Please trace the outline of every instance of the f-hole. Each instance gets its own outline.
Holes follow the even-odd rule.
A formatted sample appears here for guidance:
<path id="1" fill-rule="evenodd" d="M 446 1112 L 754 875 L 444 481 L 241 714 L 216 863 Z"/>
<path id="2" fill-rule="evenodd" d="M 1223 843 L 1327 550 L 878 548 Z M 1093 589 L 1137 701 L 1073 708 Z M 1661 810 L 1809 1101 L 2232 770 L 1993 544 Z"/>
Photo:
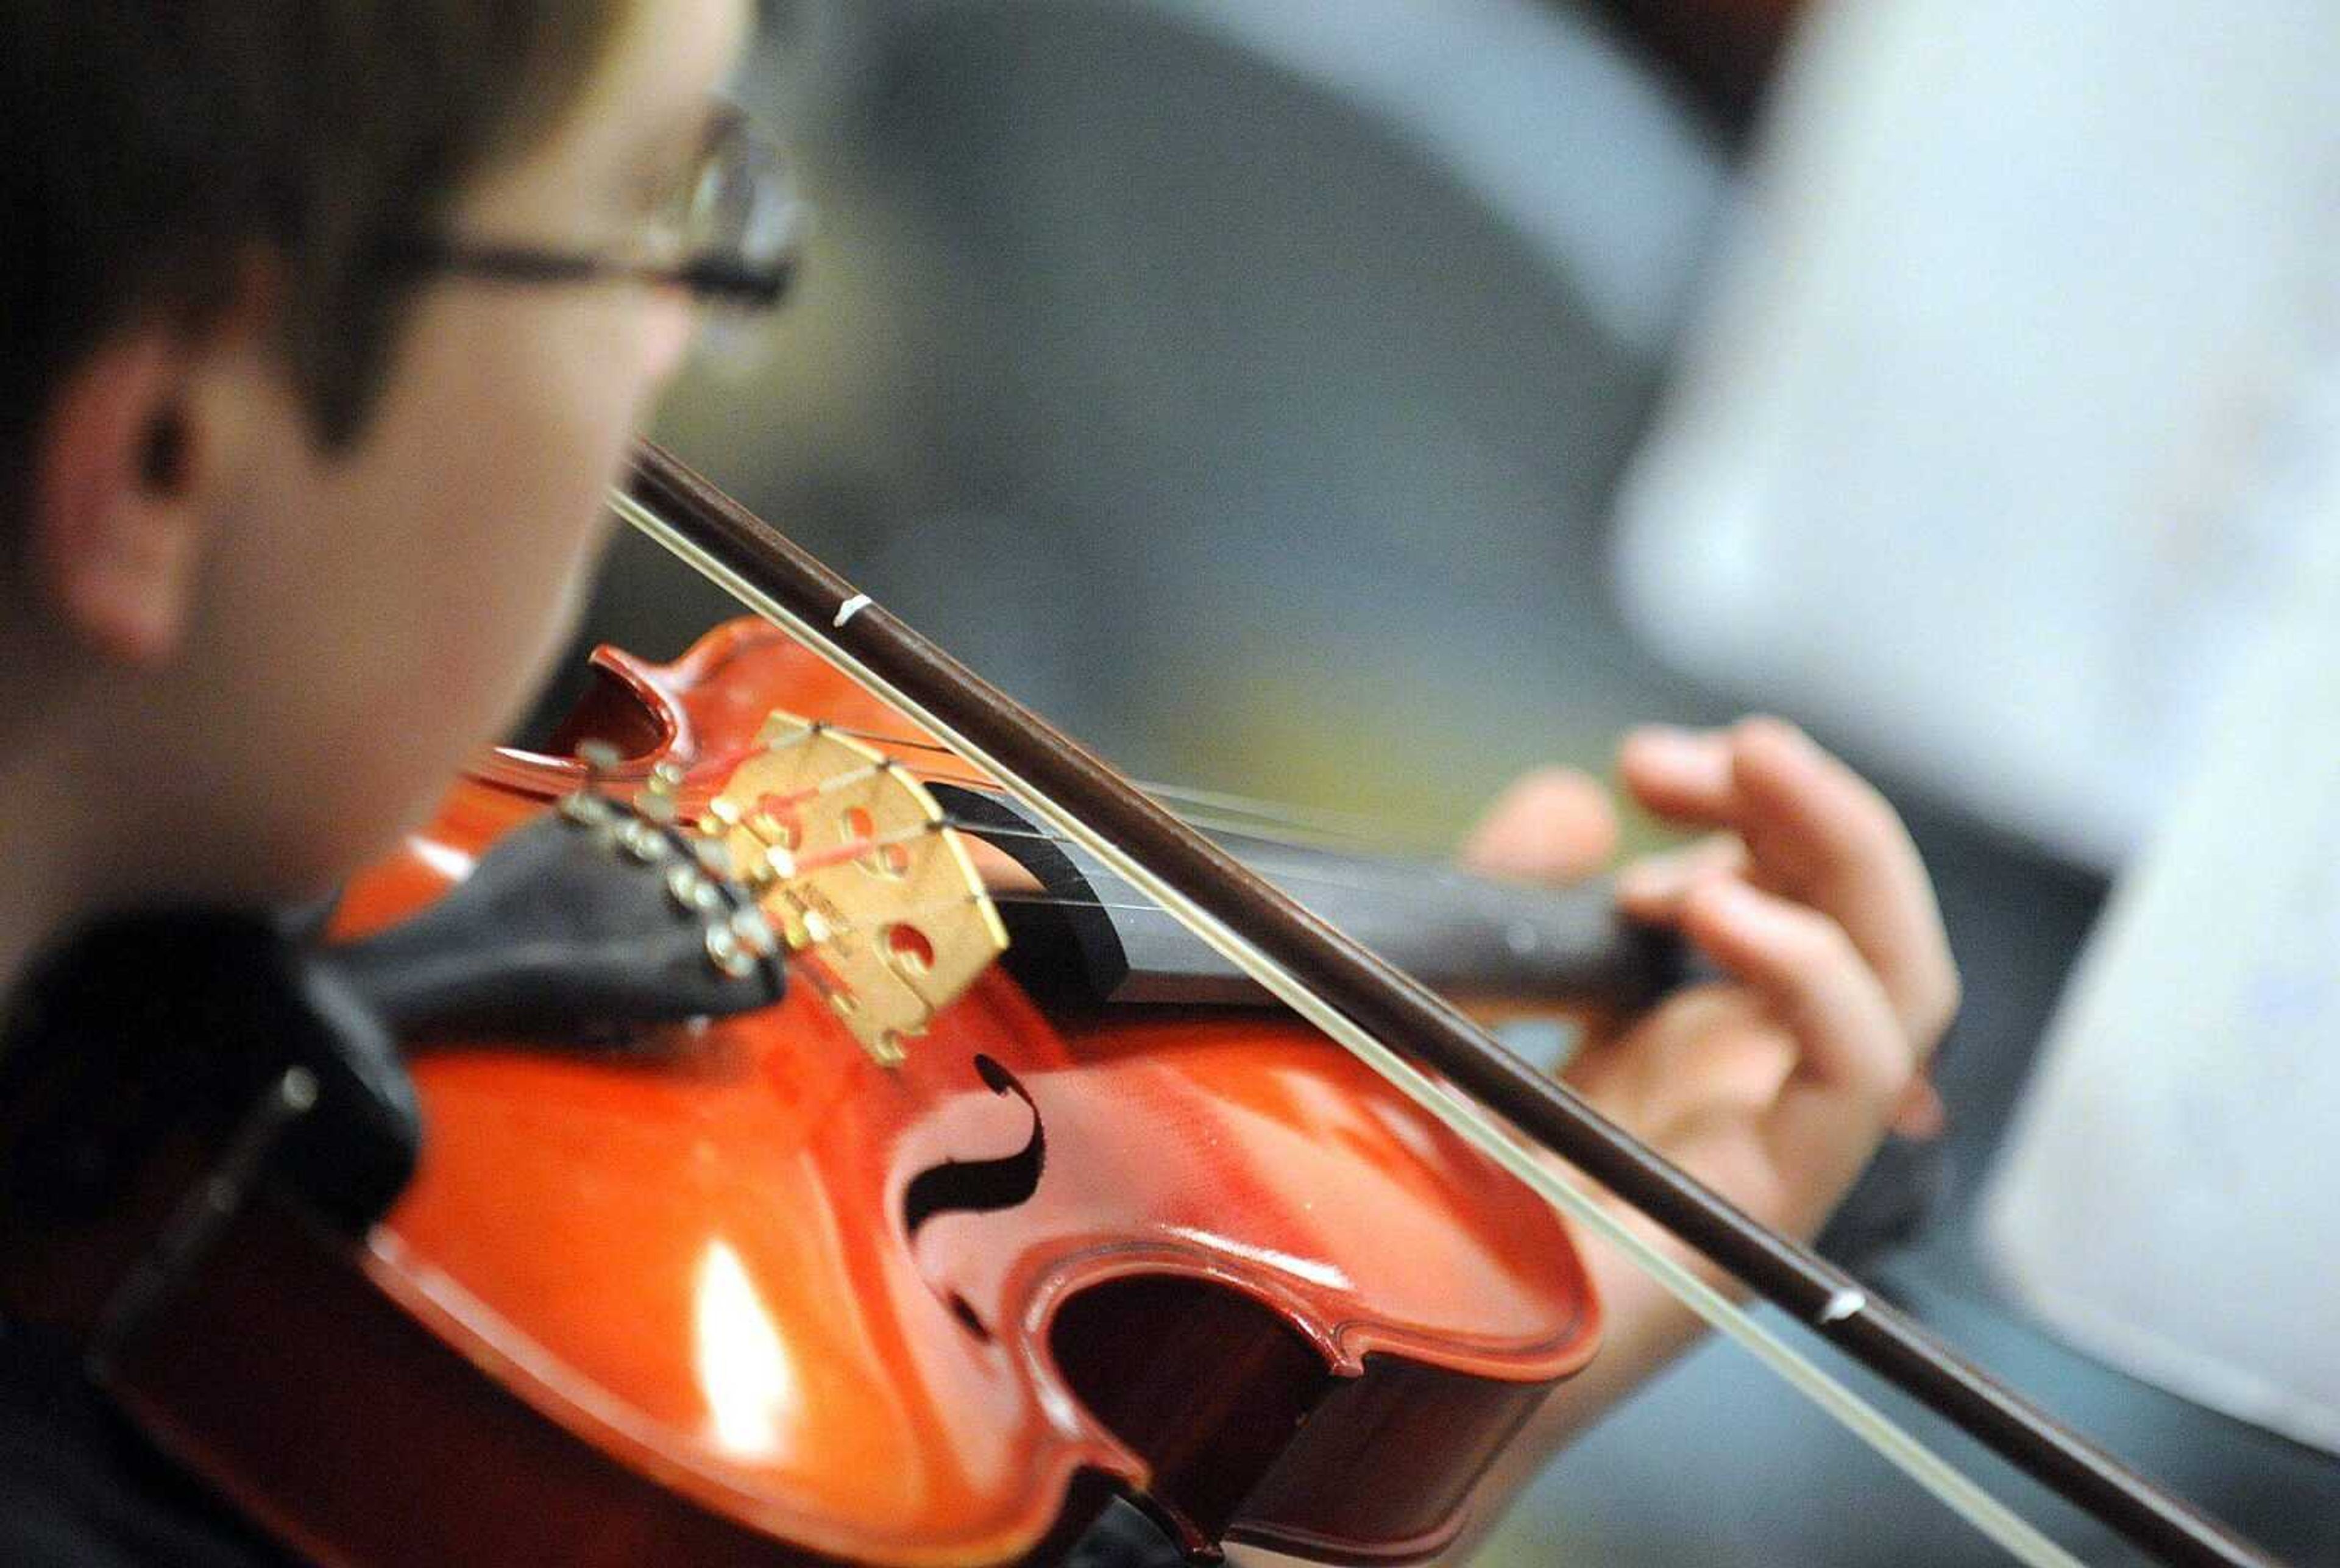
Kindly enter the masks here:
<path id="1" fill-rule="evenodd" d="M 1007 1069 L 988 1056 L 977 1055 L 972 1060 L 977 1076 L 994 1094 L 1019 1098 L 1031 1115 L 1031 1130 L 1021 1148 L 1002 1157 L 966 1160 L 950 1159 L 917 1173 L 907 1185 L 901 1202 L 905 1235 L 914 1242 L 920 1228 L 942 1214 L 995 1212 L 1020 1206 L 1035 1194 L 1046 1166 L 1046 1133 L 1036 1105 L 1029 1093 Z M 987 1342 L 991 1333 L 969 1303 L 956 1292 L 943 1292 L 944 1303 L 970 1334 Z"/>

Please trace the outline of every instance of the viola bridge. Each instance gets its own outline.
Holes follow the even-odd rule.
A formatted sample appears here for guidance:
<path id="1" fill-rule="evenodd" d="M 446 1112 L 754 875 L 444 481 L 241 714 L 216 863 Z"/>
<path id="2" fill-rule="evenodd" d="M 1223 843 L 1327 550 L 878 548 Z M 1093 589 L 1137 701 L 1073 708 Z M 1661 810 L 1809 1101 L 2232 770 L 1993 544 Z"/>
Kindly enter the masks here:
<path id="1" fill-rule="evenodd" d="M 964 845 L 946 823 L 942 808 L 908 771 L 869 745 L 821 723 L 775 710 L 759 734 L 759 749 L 736 768 L 707 808 L 708 831 L 720 838 L 738 878 L 748 886 L 788 947 L 798 971 L 815 987 L 876 1063 L 897 1066 L 939 1010 L 964 992 L 1008 945 L 1007 933 Z"/>

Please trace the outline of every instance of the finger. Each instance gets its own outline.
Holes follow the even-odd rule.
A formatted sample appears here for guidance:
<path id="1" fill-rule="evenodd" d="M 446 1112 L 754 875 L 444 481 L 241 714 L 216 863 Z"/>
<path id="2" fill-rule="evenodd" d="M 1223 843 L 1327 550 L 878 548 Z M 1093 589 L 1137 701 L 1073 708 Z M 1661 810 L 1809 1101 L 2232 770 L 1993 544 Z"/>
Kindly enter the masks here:
<path id="1" fill-rule="evenodd" d="M 1774 719 L 1756 719 L 1722 732 L 1651 727 L 1630 735 L 1620 755 L 1621 778 L 1648 809 L 1673 822 L 1735 829 L 1750 848 L 1754 880 L 1811 904 L 1836 919 L 1875 968 L 1913 1038 L 1930 1049 L 1958 1006 L 1958 981 L 1928 876 L 1897 814 L 1870 786 L 1790 725 Z"/>
<path id="2" fill-rule="evenodd" d="M 1641 857 L 1620 869 L 1615 882 L 1620 906 L 1636 919 L 1656 922 L 1671 921 L 1688 891 L 1701 881 L 1716 876 L 1744 876 L 1749 864 L 1745 846 L 1732 834 L 1713 834 L 1676 849 Z"/>
<path id="3" fill-rule="evenodd" d="M 1729 739 L 1722 732 L 1646 725 L 1628 734 L 1619 751 L 1619 776 L 1636 800 L 1653 814 L 1671 823 L 1711 827 L 1727 826 L 1735 800 Z"/>
<path id="4" fill-rule="evenodd" d="M 1891 1130 L 1899 1136 L 1919 1141 L 1930 1141 L 1940 1136 L 1948 1129 L 1948 1116 L 1947 1107 L 1938 1090 L 1929 1078 L 1921 1074 L 1912 1082 L 1890 1124 Z"/>
<path id="5" fill-rule="evenodd" d="M 1917 1066 L 1917 1051 L 1877 977 L 1838 923 L 1815 909 L 1732 878 L 1717 878 L 1695 888 L 1682 903 L 1682 929 L 1716 964 L 1762 996 L 1795 1037 L 1800 1049 L 1792 1077 L 1833 1097 L 1850 1095 L 1871 1111 L 1862 1125 L 1879 1128 L 1906 1090 Z"/>
<path id="6" fill-rule="evenodd" d="M 1808 904 L 1833 919 L 1874 969 L 1913 1039 L 1929 1050 L 1948 1024 L 1958 1000 L 1957 974 L 1929 878 L 1899 817 L 1875 789 L 1794 727 L 1776 719 L 1742 721 L 1730 735 L 1732 822 L 1750 848 L 1756 881 Z"/>
<path id="7" fill-rule="evenodd" d="M 1680 992 L 1627 1032 L 1586 1043 L 1569 1061 L 1561 1076 L 1598 1108 L 1645 1140 L 1661 1140 L 1688 1118 L 1710 1113 L 1733 1115 L 1741 1121 L 1761 1115 L 1776 1103 L 1799 1054 L 1798 1044 L 1763 999 L 1744 986 L 1704 985 Z"/>
<path id="8" fill-rule="evenodd" d="M 1615 812 L 1606 790 L 1585 774 L 1572 769 L 1550 768 L 1528 773 L 1512 784 L 1488 810 L 1462 849 L 1464 863 L 1482 871 L 1541 880 L 1571 881 L 1598 869 L 1614 851 L 1617 829 Z"/>

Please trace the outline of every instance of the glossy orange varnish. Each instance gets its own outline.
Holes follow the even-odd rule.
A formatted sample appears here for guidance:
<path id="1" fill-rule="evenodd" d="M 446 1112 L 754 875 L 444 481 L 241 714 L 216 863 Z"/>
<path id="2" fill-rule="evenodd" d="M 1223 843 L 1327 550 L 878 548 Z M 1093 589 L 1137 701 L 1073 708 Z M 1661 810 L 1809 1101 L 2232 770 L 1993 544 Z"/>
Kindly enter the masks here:
<path id="1" fill-rule="evenodd" d="M 1046 1335 L 1056 1305 L 1087 1284 L 1147 1271 L 1212 1280 L 1257 1299 L 1346 1373 L 1376 1350 L 1506 1383 L 1544 1383 L 1575 1370 L 1591 1354 L 1597 1319 L 1579 1262 L 1550 1210 L 1344 1052 L 1288 1018 L 1239 1013 L 1058 1027 L 996 969 L 940 1017 L 898 1070 L 877 1067 L 804 985 L 776 1008 L 658 1037 L 634 1056 L 497 1047 L 433 1048 L 415 1062 L 429 1129 L 421 1176 L 376 1236 L 368 1266 L 378 1284 L 541 1412 L 702 1503 L 828 1556 L 901 1563 L 1009 1561 L 1048 1532 L 1075 1469 L 1089 1466 L 1143 1485 L 1144 1464 L 1086 1416 L 1054 1370 Z M 601 666 L 640 706 L 628 779 L 668 756 L 689 768 L 685 807 L 713 789 L 773 706 L 900 738 L 908 727 L 769 627 L 746 621 L 718 630 L 670 668 L 604 653 Z M 389 921 L 444 887 L 486 843 L 577 782 L 575 763 L 503 751 L 456 789 L 435 822 L 353 888 L 342 916 L 351 933 Z M 940 1212 L 910 1236 L 902 1196 L 917 1174 L 950 1160 L 995 1160 L 1026 1146 L 1035 1112 L 977 1077 L 978 1055 L 1004 1067 L 1031 1097 L 1046 1136 L 1046 1166 L 1029 1200 L 1002 1210 Z"/>

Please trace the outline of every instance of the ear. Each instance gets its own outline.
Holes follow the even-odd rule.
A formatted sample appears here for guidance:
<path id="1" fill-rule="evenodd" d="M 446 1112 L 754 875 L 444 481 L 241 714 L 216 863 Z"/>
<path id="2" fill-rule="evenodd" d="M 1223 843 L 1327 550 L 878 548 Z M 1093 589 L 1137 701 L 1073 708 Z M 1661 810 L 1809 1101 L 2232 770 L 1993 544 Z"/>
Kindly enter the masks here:
<path id="1" fill-rule="evenodd" d="M 122 332 L 83 360 L 57 388 L 33 453 L 29 521 L 36 588 L 60 620 L 102 657 L 138 664 L 160 663 L 175 650 L 188 616 L 209 511 L 217 499 L 208 477 L 216 461 L 192 392 L 199 346 L 164 323 Z"/>

